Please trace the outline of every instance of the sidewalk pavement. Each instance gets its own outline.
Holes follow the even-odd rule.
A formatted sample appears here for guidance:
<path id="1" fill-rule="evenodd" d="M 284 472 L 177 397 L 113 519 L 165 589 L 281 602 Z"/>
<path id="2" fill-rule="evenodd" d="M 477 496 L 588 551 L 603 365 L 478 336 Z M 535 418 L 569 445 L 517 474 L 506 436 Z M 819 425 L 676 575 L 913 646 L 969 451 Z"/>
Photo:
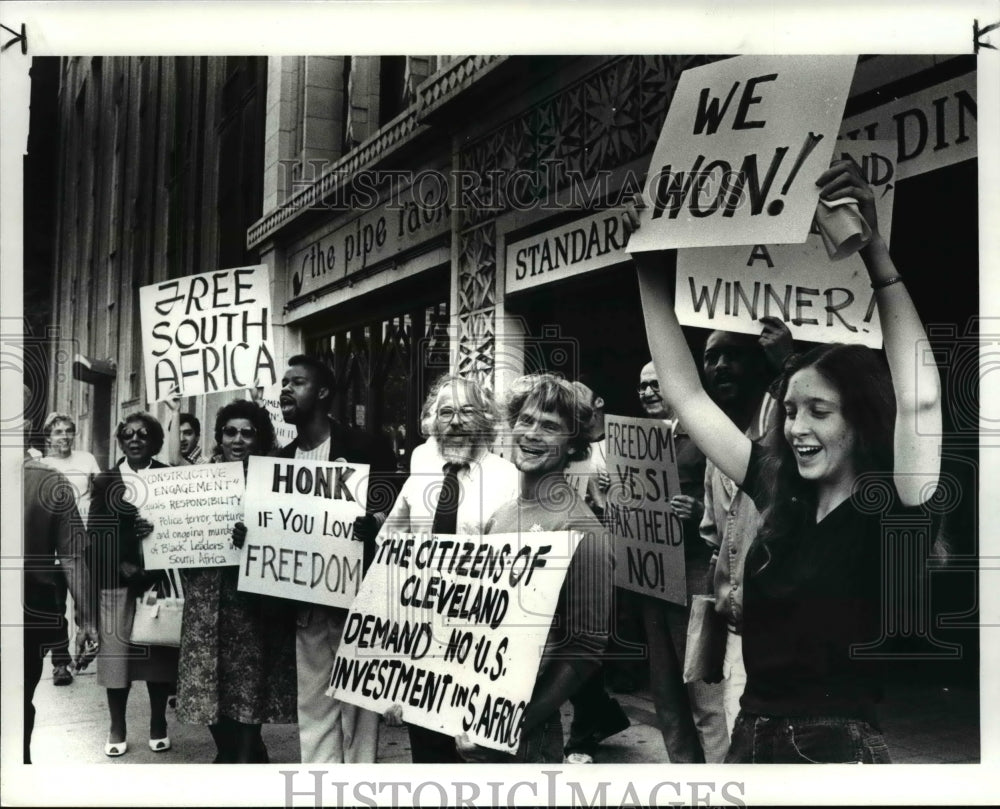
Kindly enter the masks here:
<path id="1" fill-rule="evenodd" d="M 49 661 L 34 696 L 37 715 L 32 747 L 33 762 L 47 764 L 210 763 L 216 751 L 207 727 L 179 724 L 172 710 L 168 710 L 169 732 L 174 749 L 157 754 L 148 749 L 148 700 L 143 683 L 133 687 L 128 706 L 129 751 L 124 757 L 109 759 L 102 753 L 108 725 L 106 691 L 97 685 L 93 669 L 76 676 L 72 686 L 54 687 Z M 915 682 L 895 682 L 886 686 L 887 697 L 881 708 L 882 725 L 895 763 L 974 763 L 980 760 L 979 699 L 973 687 L 953 685 L 944 687 Z M 604 741 L 594 759 L 599 763 L 664 763 L 667 759 L 652 703 L 646 691 L 615 695 L 633 723 L 629 729 Z M 299 751 L 296 725 L 264 725 L 263 734 L 272 763 L 298 763 Z M 406 763 L 411 760 L 406 729 L 382 727 L 378 758 L 379 763 Z M 567 704 L 562 713 L 567 733 L 572 710 Z"/>

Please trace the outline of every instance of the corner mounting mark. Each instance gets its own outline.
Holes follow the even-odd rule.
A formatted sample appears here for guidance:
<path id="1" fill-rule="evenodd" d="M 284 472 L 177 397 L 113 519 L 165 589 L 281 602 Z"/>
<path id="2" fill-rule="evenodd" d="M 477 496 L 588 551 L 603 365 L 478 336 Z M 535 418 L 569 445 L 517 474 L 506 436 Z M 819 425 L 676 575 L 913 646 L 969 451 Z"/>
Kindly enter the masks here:
<path id="1" fill-rule="evenodd" d="M 28 42 L 25 23 L 22 23 L 20 27 L 20 33 L 0 23 L 0 27 L 14 36 L 14 38 L 0 46 L 0 52 L 4 51 L 16 43 L 20 42 L 22 55 L 27 55 L 28 51 Z"/>
<path id="2" fill-rule="evenodd" d="M 973 44 L 975 53 L 978 54 L 981 47 L 997 50 L 996 46 L 988 42 L 979 40 L 982 36 L 1000 27 L 1000 22 L 989 25 L 981 29 L 979 25 L 978 19 L 974 19 L 973 32 Z"/>

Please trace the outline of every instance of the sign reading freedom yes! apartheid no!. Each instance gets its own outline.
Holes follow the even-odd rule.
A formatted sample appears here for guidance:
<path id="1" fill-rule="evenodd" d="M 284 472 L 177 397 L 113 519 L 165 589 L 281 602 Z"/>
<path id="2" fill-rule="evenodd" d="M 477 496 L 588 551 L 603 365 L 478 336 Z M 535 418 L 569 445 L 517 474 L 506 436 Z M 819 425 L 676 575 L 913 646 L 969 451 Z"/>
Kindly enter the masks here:
<path id="1" fill-rule="evenodd" d="M 238 590 L 331 606 L 348 607 L 359 590 L 362 577 L 363 544 L 353 539 L 354 520 L 364 514 L 367 495 L 369 465 L 253 456 L 249 460 L 244 515 L 247 535 L 240 561 Z"/>
<path id="2" fill-rule="evenodd" d="M 627 247 L 630 252 L 658 249 L 722 245 L 802 242 L 806 237 L 819 194 L 814 182 L 829 165 L 852 78 L 856 56 L 737 56 L 685 71 L 679 79 L 649 168 L 640 230 L 632 236 Z"/>
<path id="3" fill-rule="evenodd" d="M 145 568 L 151 569 L 234 566 L 239 563 L 240 551 L 233 546 L 231 536 L 234 524 L 243 518 L 244 479 L 242 462 L 234 462 L 141 470 L 136 473 L 145 485 L 145 490 L 137 499 L 136 505 L 143 517 L 153 524 L 154 532 L 142 542 Z"/>
<path id="4" fill-rule="evenodd" d="M 348 615 L 326 694 L 381 714 L 393 704 L 402 705 L 404 721 L 451 735 L 464 732 L 478 745 L 512 753 L 519 747 L 521 721 L 533 691 L 540 662 L 564 577 L 582 534 L 571 532 L 527 532 L 478 536 L 391 534 L 380 548 Z"/>
<path id="5" fill-rule="evenodd" d="M 760 317 L 771 316 L 785 321 L 797 341 L 857 343 L 880 349 L 883 337 L 868 273 L 858 252 L 836 261 L 831 260 L 815 223 L 807 239 L 801 244 L 752 245 L 696 248 L 678 251 L 675 297 L 675 310 L 680 324 L 752 334 L 761 333 Z M 833 159 L 853 159 L 874 191 L 879 231 L 888 245 L 890 238 L 896 182 L 895 156 L 897 148 L 895 141 L 840 141 L 836 143 Z"/>
<path id="6" fill-rule="evenodd" d="M 606 415 L 605 426 L 608 472 L 612 481 L 607 496 L 604 522 L 614 538 L 616 586 L 679 604 L 687 602 L 682 523 L 668 503 L 675 494 L 681 494 L 675 451 L 673 430 L 667 421 Z"/>
<path id="7" fill-rule="evenodd" d="M 162 282 L 139 289 L 147 396 L 153 401 L 161 401 L 170 397 L 175 387 L 185 396 L 274 384 L 278 380 L 274 357 L 268 268 L 266 264 L 215 271 Z"/>

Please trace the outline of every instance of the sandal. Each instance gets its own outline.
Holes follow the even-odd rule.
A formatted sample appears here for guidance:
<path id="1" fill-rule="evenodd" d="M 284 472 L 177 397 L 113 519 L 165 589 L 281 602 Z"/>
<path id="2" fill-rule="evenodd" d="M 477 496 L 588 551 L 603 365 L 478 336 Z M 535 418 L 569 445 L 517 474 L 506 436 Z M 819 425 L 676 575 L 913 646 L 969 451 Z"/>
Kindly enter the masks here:
<path id="1" fill-rule="evenodd" d="M 171 749 L 171 741 L 168 735 L 159 739 L 150 739 L 148 743 L 150 749 L 154 752 L 164 752 Z"/>
<path id="2" fill-rule="evenodd" d="M 104 746 L 104 752 L 107 757 L 119 757 L 125 754 L 128 748 L 127 741 L 120 742 L 106 742 Z"/>

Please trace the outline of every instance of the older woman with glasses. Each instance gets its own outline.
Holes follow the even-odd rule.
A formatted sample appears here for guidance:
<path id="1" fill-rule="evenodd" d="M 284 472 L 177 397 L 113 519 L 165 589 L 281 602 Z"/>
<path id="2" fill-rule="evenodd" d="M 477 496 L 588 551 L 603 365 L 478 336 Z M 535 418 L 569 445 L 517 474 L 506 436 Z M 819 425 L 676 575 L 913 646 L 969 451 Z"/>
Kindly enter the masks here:
<path id="1" fill-rule="evenodd" d="M 185 723 L 208 725 L 218 749 L 213 763 L 267 763 L 269 757 L 261 736 L 261 723 L 291 723 L 296 721 L 295 612 L 290 602 L 237 591 L 238 566 L 188 569 L 182 571 L 185 593 L 178 688 L 178 718 Z M 221 408 L 215 422 L 215 439 L 218 446 L 211 462 L 243 462 L 245 475 L 250 455 L 267 455 L 274 449 L 275 435 L 268 413 L 251 401 L 237 400 Z M 234 527 L 234 542 L 240 546 L 246 532 L 239 522 Z"/>
<path id="2" fill-rule="evenodd" d="M 98 684 L 106 687 L 111 727 L 103 750 L 108 757 L 117 757 L 127 753 L 126 708 L 132 681 L 146 681 L 150 704 L 149 747 L 155 752 L 167 751 L 171 745 L 167 732 L 166 705 L 177 675 L 178 650 L 165 646 L 136 645 L 130 642 L 136 597 L 153 586 L 162 592 L 170 590 L 165 571 L 144 571 L 141 540 L 151 533 L 153 526 L 138 516 L 137 508 L 144 486 L 136 473 L 142 470 L 167 466 L 153 459 L 163 447 L 164 432 L 159 422 L 148 412 L 135 412 L 118 425 L 116 435 L 123 459 L 112 469 L 97 476 L 94 485 L 88 528 L 91 538 L 91 567 L 99 595 L 100 648 L 97 659 Z"/>

